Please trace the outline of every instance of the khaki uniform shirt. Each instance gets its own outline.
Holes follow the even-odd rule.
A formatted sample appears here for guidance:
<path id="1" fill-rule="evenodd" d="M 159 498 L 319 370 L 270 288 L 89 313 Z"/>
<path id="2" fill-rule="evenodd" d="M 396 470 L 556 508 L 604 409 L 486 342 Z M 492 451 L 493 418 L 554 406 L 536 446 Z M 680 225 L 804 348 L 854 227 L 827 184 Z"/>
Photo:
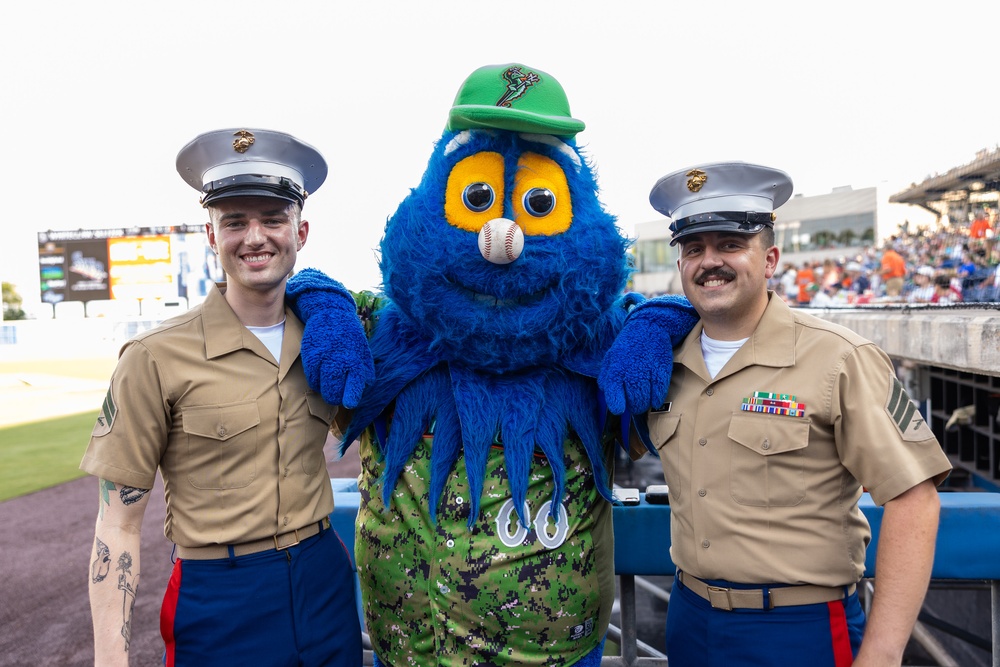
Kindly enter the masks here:
<path id="1" fill-rule="evenodd" d="M 213 288 L 204 303 L 125 343 L 105 402 L 80 468 L 119 485 L 150 489 L 158 467 L 163 478 L 166 504 L 165 536 L 185 547 L 241 543 L 301 528 L 328 516 L 334 505 L 323 449 L 336 409 L 308 388 L 299 355 L 303 325 L 287 308 L 280 365 L 257 337 L 242 325 L 219 289 Z"/>
<path id="2" fill-rule="evenodd" d="M 712 380 L 706 369 L 700 343 L 702 324 L 698 325 L 675 351 L 675 365 L 667 401 L 660 410 L 649 413 L 650 437 L 659 452 L 669 490 L 671 510 L 671 558 L 681 570 L 704 579 L 720 579 L 743 583 L 777 583 L 843 586 L 861 579 L 871 530 L 857 503 L 865 486 L 879 506 L 928 478 L 941 482 L 952 467 L 936 439 L 897 380 L 889 359 L 878 347 L 849 330 L 793 310 L 772 294 L 762 319 L 754 333 Z M 805 407 L 802 416 L 744 411 L 740 405 L 757 391 L 785 394 Z"/>

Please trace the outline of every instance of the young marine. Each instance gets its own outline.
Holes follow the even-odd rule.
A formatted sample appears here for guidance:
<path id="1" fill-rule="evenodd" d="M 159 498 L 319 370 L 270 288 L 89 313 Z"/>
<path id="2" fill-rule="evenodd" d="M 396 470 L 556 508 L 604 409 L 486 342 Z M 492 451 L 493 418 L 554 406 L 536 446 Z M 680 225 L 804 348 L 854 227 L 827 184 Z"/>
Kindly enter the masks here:
<path id="1" fill-rule="evenodd" d="M 208 211 L 207 236 L 228 280 L 213 287 L 202 304 L 125 343 L 80 468 L 100 478 L 100 497 L 89 586 L 95 637 L 95 664 L 104 666 L 128 663 L 133 605 L 140 580 L 140 527 L 157 471 L 162 475 L 166 503 L 165 536 L 175 544 L 176 561 L 163 601 L 160 623 L 167 665 L 360 665 L 363 654 L 351 559 L 329 521 L 333 500 L 323 448 L 341 402 L 352 404 L 373 367 L 352 297 L 334 282 L 344 316 L 333 332 L 356 357 L 345 358 L 341 369 L 358 369 L 354 374 L 332 374 L 328 402 L 308 387 L 299 353 L 303 325 L 285 304 L 285 283 L 309 234 L 309 222 L 301 218 L 302 205 L 327 178 L 327 165 L 317 150 L 287 134 L 264 130 L 231 129 L 202 133 L 179 152 L 176 168 L 186 182 L 203 193 L 202 204 Z"/>

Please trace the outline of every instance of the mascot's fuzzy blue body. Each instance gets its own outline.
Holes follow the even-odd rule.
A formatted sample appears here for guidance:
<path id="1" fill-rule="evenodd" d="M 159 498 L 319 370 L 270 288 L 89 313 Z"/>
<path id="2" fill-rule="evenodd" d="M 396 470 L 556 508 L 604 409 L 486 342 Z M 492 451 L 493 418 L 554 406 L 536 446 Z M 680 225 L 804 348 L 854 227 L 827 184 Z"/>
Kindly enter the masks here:
<path id="1" fill-rule="evenodd" d="M 692 327 L 695 317 L 690 307 L 649 308 L 650 301 L 635 307 L 637 323 L 612 351 L 613 369 L 601 368 L 632 306 L 643 298 L 622 293 L 628 277 L 627 242 L 598 199 L 595 175 L 573 138 L 557 124 L 570 121 L 567 106 L 537 126 L 538 109 L 508 118 L 510 104 L 531 104 L 534 85 L 544 106 L 563 93 L 548 75 L 516 65 L 479 69 L 463 88 L 499 101 L 485 121 L 476 116 L 485 105 L 459 105 L 474 121 L 450 126 L 437 143 L 424 176 L 387 223 L 380 253 L 385 297 L 358 295 L 359 308 L 368 325 L 375 380 L 361 395 L 344 439 L 346 446 L 362 435 L 362 500 L 356 547 L 368 628 L 379 664 L 452 664 L 598 665 L 614 592 L 609 465 L 614 439 L 607 408 L 638 412 L 666 396 L 672 345 Z M 307 322 L 301 353 L 310 383 L 332 401 L 345 389 L 339 341 L 344 290 L 317 271 L 306 269 L 289 280 L 289 299 Z M 507 254 L 499 260 L 481 247 L 490 226 L 506 229 Z M 597 386 L 601 372 L 608 401 Z M 650 357 L 633 365 L 633 355 Z"/>
<path id="2" fill-rule="evenodd" d="M 385 498 L 430 421 L 437 419 L 432 462 L 432 517 L 444 479 L 461 453 L 473 463 L 467 466 L 476 509 L 487 453 L 500 429 L 515 508 L 523 506 L 529 463 L 536 446 L 556 465 L 570 427 L 582 438 L 598 480 L 607 481 L 601 435 L 603 414 L 594 380 L 602 358 L 627 314 L 619 300 L 627 279 L 626 242 L 597 199 L 594 176 L 573 144 L 564 143 L 565 152 L 514 133 L 474 131 L 444 134 L 419 187 L 412 191 L 388 224 L 381 246 L 381 265 L 388 304 L 380 313 L 372 344 L 378 378 L 356 413 L 345 441 L 350 442 L 395 399 L 393 430 L 383 448 L 387 459 Z M 570 225 L 559 233 L 527 235 L 522 256 L 502 266 L 485 260 L 477 246 L 477 233 L 454 225 L 446 211 L 447 183 L 461 180 L 461 190 L 490 180 L 495 194 L 510 193 L 501 204 L 503 216 L 514 220 L 513 202 L 525 173 L 518 163 L 524 153 L 542 154 L 560 168 L 549 173 L 565 182 L 551 185 L 569 193 L 569 198 L 556 198 L 550 216 L 565 208 Z M 451 176 L 464 159 L 485 154 L 498 157 L 489 166 L 500 167 L 493 175 L 476 169 L 468 176 Z M 556 466 L 554 496 L 557 503 L 565 472 Z M 483 217 L 483 212 L 469 211 L 468 218 Z M 438 420 L 439 413 L 458 417 Z M 610 501 L 605 483 L 599 487 Z"/>

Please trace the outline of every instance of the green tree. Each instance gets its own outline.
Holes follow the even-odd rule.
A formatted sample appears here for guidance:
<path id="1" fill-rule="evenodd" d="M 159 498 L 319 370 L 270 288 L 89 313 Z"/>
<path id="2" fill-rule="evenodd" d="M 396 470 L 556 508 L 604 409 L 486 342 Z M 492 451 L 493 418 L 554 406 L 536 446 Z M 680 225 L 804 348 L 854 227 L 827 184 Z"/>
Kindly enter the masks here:
<path id="1" fill-rule="evenodd" d="M 25 314 L 21 307 L 23 301 L 13 284 L 6 282 L 2 282 L 3 320 L 20 320 L 25 319 Z"/>

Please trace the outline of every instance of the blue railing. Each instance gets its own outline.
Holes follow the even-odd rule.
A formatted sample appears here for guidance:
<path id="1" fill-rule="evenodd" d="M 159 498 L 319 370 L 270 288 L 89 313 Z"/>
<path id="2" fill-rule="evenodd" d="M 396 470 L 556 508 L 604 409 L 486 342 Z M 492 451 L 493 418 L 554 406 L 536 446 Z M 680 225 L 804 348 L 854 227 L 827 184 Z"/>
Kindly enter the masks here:
<path id="1" fill-rule="evenodd" d="M 941 513 L 932 576 L 935 583 L 960 582 L 987 582 L 991 590 L 992 646 L 992 666 L 1000 667 L 1000 493 L 955 492 L 941 494 Z M 603 658 L 602 667 L 619 666 L 666 667 L 667 661 L 662 657 L 638 657 L 640 646 L 636 639 L 635 607 L 636 576 L 671 576 L 676 570 L 669 556 L 670 538 L 669 531 L 670 509 L 668 505 L 649 504 L 642 493 L 639 505 L 614 507 L 615 566 L 619 581 L 619 598 L 622 628 L 615 633 L 623 655 Z M 333 524 L 353 554 L 354 524 L 359 507 L 360 497 L 355 479 L 333 479 L 333 486 L 336 510 L 330 515 Z M 872 528 L 872 541 L 867 553 L 865 577 L 874 577 L 876 554 L 883 510 L 874 504 L 866 493 L 859 503 Z M 366 664 L 371 664 L 370 652 L 366 652 Z"/>

